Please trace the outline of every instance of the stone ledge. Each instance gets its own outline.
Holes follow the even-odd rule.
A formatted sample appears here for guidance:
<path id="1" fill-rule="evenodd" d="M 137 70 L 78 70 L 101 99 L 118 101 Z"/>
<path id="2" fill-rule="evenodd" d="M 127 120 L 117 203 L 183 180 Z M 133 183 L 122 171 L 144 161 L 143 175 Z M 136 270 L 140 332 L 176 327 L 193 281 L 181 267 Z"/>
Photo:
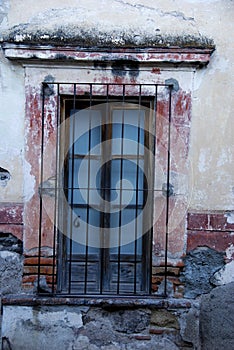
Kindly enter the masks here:
<path id="1" fill-rule="evenodd" d="M 154 309 L 181 309 L 179 308 L 188 309 L 192 307 L 191 302 L 187 299 L 174 299 L 170 298 L 166 299 L 147 297 L 143 298 L 127 297 L 129 298 L 121 297 L 116 298 L 104 297 L 97 298 L 91 297 L 41 297 L 30 295 L 10 295 L 2 297 L 2 304 L 5 305 L 32 306 L 40 306 L 45 305 L 49 306 L 58 305 L 88 306 L 96 306 L 109 308 L 113 308 L 124 307 L 133 308 L 146 307 Z"/>
<path id="2" fill-rule="evenodd" d="M 121 47 L 86 47 L 82 46 L 74 47 L 71 45 L 62 46 L 61 42 L 59 46 L 47 45 L 38 45 L 27 43 L 18 43 L 4 42 L 2 46 L 4 50 L 5 57 L 11 60 L 25 61 L 29 62 L 46 61 L 60 62 L 70 64 L 76 62 L 92 62 L 96 63 L 100 62 L 111 63 L 118 61 L 125 62 L 132 62 L 136 64 L 158 64 L 177 65 L 179 64 L 201 66 L 207 65 L 210 61 L 210 57 L 214 50 L 214 48 L 208 47 L 191 47 L 181 46 L 183 47 L 166 46 L 162 45 L 157 47 L 149 46 L 143 47 L 129 47 L 125 46 Z"/>
<path id="3" fill-rule="evenodd" d="M 83 47 L 109 47 L 113 48 L 136 47 L 140 47 L 144 48 L 149 47 L 180 47 L 209 48 L 214 49 L 215 45 L 212 39 L 195 33 L 189 32 L 187 34 L 181 33 L 157 33 L 157 34 L 136 28 L 120 28 L 115 27 L 107 28 L 94 27 L 89 25 L 84 26 L 81 24 L 77 23 L 73 26 L 70 24 L 55 26 L 42 25 L 40 22 L 40 26 L 29 23 L 24 23 L 9 28 L 3 32 L 0 40 L 5 42 L 34 44 L 39 45 L 43 44 L 80 46 Z"/>

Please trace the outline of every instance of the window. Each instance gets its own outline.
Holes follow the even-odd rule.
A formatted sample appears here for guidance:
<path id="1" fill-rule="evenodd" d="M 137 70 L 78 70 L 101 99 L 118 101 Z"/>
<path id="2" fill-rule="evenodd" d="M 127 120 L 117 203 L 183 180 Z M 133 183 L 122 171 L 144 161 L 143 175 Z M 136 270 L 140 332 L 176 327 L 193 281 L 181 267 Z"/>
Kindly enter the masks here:
<path id="1" fill-rule="evenodd" d="M 72 116 L 82 110 L 104 103 L 125 102 L 124 110 L 128 110 L 127 103 L 152 109 L 147 132 L 146 123 L 144 133 L 149 132 L 149 140 L 155 136 L 155 144 L 149 144 L 149 149 L 155 152 L 154 162 L 148 161 L 145 153 L 142 171 L 150 175 L 147 186 L 138 183 L 138 190 L 146 192 L 142 205 L 149 210 L 144 212 L 142 227 L 147 224 L 148 240 L 142 235 L 142 245 L 141 275 L 136 271 L 138 282 L 124 293 L 122 285 L 113 290 L 103 287 L 105 276 L 109 282 L 108 273 L 101 268 L 95 280 L 99 281 L 92 287 L 96 294 L 116 294 L 120 293 L 166 295 L 168 277 L 168 289 L 175 293 L 180 286 L 173 267 L 181 269 L 182 258 L 186 250 L 186 216 L 191 192 L 189 180 L 189 159 L 188 155 L 190 134 L 193 83 L 195 70 L 207 65 L 214 50 L 214 44 L 205 38 L 203 43 L 199 40 L 178 47 L 174 45 L 138 46 L 133 48 L 122 46 L 105 48 L 99 47 L 55 46 L 9 43 L 5 42 L 3 46 L 5 57 L 23 64 L 25 72 L 25 149 L 24 153 L 26 162 L 25 177 L 30 182 L 25 186 L 24 217 L 24 263 L 23 286 L 28 289 L 33 288 L 37 280 L 39 293 L 49 295 L 83 295 L 91 293 L 91 284 L 88 280 L 88 269 L 91 259 L 91 247 L 96 249 L 95 244 L 88 249 L 88 254 L 80 255 L 82 242 L 76 240 L 78 226 L 84 225 L 82 218 L 75 206 L 82 205 L 75 197 L 79 189 L 69 189 L 71 182 L 76 180 L 76 175 L 68 165 L 68 146 L 71 156 L 76 154 L 68 143 L 73 141 L 72 126 L 62 127 L 73 122 Z M 103 191 L 103 201 L 110 196 L 111 188 L 106 187 L 112 176 L 114 165 L 118 165 L 118 160 L 110 159 L 107 165 L 101 167 L 98 177 L 105 187 L 96 194 L 100 195 Z M 78 285 L 78 279 L 72 272 L 75 265 L 75 254 L 80 254 L 79 259 L 84 259 L 83 279 L 78 292 L 72 284 L 73 276 Z M 113 246 L 101 247 L 98 261 L 101 265 L 105 255 L 109 259 Z M 106 201 L 106 205 L 97 221 L 107 220 L 112 214 L 107 212 L 107 207 L 114 203 Z M 96 210 L 93 202 L 85 204 L 89 207 L 89 215 Z M 95 163 L 91 155 L 84 157 L 87 163 Z M 104 174 L 109 163 L 112 170 L 108 177 Z M 148 198 L 154 198 L 148 208 L 146 205 Z M 102 147 L 102 156 L 106 157 L 106 150 Z M 114 199 L 119 198 L 116 189 Z M 91 187 L 85 190 L 92 194 Z M 118 271 L 122 270 L 118 260 Z M 120 263 L 124 258 L 120 254 Z M 128 188 L 121 191 L 123 195 Z M 153 241 L 150 234 L 153 230 Z M 124 159 L 122 164 L 129 161 Z"/>
<path id="2" fill-rule="evenodd" d="M 43 115 L 48 114 L 51 95 L 57 104 L 58 127 L 56 145 L 56 164 L 57 172 L 52 186 L 48 186 L 48 181 L 42 181 L 42 194 L 47 189 L 54 190 L 55 201 L 54 210 L 54 253 L 52 291 L 64 295 L 149 295 L 151 291 L 152 247 L 153 219 L 154 215 L 155 147 L 156 112 L 159 86 L 151 84 L 69 84 L 45 84 L 43 91 Z M 41 175 L 44 180 L 44 162 L 42 158 L 41 167 Z M 41 235 L 43 228 L 43 215 L 41 215 Z M 169 89 L 164 84 L 161 89 Z"/>

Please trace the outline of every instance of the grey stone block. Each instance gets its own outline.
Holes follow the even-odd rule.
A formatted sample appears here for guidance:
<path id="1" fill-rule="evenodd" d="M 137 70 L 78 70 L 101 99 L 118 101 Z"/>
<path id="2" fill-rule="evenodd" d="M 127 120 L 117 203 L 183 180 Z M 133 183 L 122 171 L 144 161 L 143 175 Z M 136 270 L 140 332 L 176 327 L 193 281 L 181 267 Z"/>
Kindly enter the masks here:
<path id="1" fill-rule="evenodd" d="M 23 268 L 22 256 L 19 254 L 15 252 L 4 251 L 0 251 L 0 292 L 2 295 L 6 294 L 10 294 L 17 293 L 21 291 L 22 276 Z"/>
<path id="2" fill-rule="evenodd" d="M 211 293 L 202 297 L 201 306 L 200 319 L 201 341 L 202 346 L 202 350 L 213 350 L 230 349 L 234 349 L 234 333 L 233 329 L 234 323 L 234 282 L 215 288 Z"/>
<path id="3" fill-rule="evenodd" d="M 212 283 L 212 278 L 215 272 L 222 268 L 224 265 L 224 253 L 216 251 L 207 247 L 199 247 L 190 252 L 184 259 L 185 265 L 185 270 L 183 274 L 183 280 L 185 284 L 185 297 L 190 298 L 195 298 L 200 295 L 205 293 L 209 293 L 214 287 Z"/>

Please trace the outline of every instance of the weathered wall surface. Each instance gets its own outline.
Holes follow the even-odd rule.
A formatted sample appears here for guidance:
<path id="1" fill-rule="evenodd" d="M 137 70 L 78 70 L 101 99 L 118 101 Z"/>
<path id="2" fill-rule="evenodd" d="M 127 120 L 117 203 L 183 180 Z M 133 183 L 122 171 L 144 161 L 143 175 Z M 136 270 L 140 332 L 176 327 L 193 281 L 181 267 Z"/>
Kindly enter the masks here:
<path id="1" fill-rule="evenodd" d="M 188 235 L 187 252 L 199 246 L 211 246 L 209 240 L 218 239 L 215 249 L 224 252 L 233 241 L 232 236 L 233 218 L 232 214 L 234 197 L 233 190 L 233 156 L 231 151 L 233 146 L 231 111 L 233 107 L 232 91 L 233 51 L 231 32 L 232 32 L 233 1 L 207 1 L 183 0 L 179 4 L 172 1 L 153 2 L 144 0 L 140 2 L 131 0 L 127 1 L 116 0 L 111 2 L 101 1 L 97 7 L 92 0 L 86 1 L 68 1 L 65 6 L 62 1 L 44 1 L 31 5 L 30 1 L 13 1 L 3 0 L 0 6 L 0 29 L 3 35 L 11 28 L 7 38 L 20 42 L 35 41 L 43 43 L 66 41 L 72 43 L 73 38 L 82 38 L 84 45 L 89 45 L 96 41 L 101 45 L 124 45 L 148 43 L 150 45 L 155 42 L 165 44 L 170 43 L 172 35 L 178 37 L 177 44 L 192 45 L 194 36 L 207 37 L 214 41 L 216 49 L 208 66 L 195 72 L 194 76 L 192 96 L 192 112 L 189 148 L 190 201 L 186 205 L 191 213 L 199 210 L 200 214 L 188 218 Z M 8 170 L 11 176 L 6 186 L 0 188 L 0 200 L 7 203 L 28 202 L 37 191 L 34 173 L 24 153 L 29 147 L 25 139 L 25 111 L 24 68 L 17 63 L 8 61 L 1 51 L 0 119 L 1 127 L 0 166 Z M 217 215 L 215 225 L 203 225 L 203 211 Z M 220 223 L 224 219 L 227 224 Z M 6 225 L 3 230 L 6 233 Z"/>
<path id="2" fill-rule="evenodd" d="M 72 44 L 74 37 L 83 40 L 83 45 L 91 45 L 95 42 L 102 46 L 109 45 L 140 45 L 144 43 L 169 45 L 172 37 L 177 37 L 177 45 L 192 45 L 194 37 L 206 37 L 214 41 L 216 49 L 208 66 L 195 71 L 193 77 L 191 125 L 189 143 L 189 197 L 187 225 L 187 235 L 180 235 L 184 228 L 179 228 L 181 251 L 187 253 L 179 266 L 170 266 L 168 270 L 170 276 L 169 283 L 176 297 L 196 298 L 203 294 L 209 293 L 202 300 L 202 311 L 199 319 L 199 302 L 190 309 L 156 310 L 109 310 L 85 308 L 40 307 L 42 308 L 4 306 L 3 349 L 21 349 L 41 348 L 42 343 L 46 349 L 60 348 L 61 334 L 65 345 L 68 349 L 114 350 L 121 349 L 154 349 L 156 343 L 158 349 L 208 349 L 219 344 L 218 339 L 210 346 L 209 342 L 220 329 L 211 327 L 218 321 L 221 310 L 215 311 L 223 291 L 229 295 L 234 277 L 233 270 L 234 253 L 233 240 L 234 223 L 233 214 L 234 207 L 233 118 L 233 56 L 234 52 L 232 34 L 233 30 L 234 2 L 230 0 L 182 0 L 178 2 L 171 0 L 162 1 L 142 0 L 104 0 L 97 3 L 92 0 L 68 1 L 52 0 L 33 2 L 29 0 L 1 0 L 0 5 L 0 38 L 8 31 L 8 38 L 20 42 L 62 43 L 66 41 Z M 0 264 L 0 294 L 18 293 L 21 289 L 23 224 L 27 223 L 27 229 L 32 231 L 32 239 L 37 240 L 32 223 L 33 215 L 22 217 L 22 203 L 30 205 L 30 200 L 38 191 L 34 174 L 26 156 L 30 146 L 25 137 L 25 70 L 21 64 L 7 60 L 2 49 L 0 55 L 0 166 L 10 173 L 10 181 L 0 180 L 0 194 Z M 228 346 L 233 345 L 233 339 L 228 320 L 222 336 Z M 33 266 L 31 260 L 24 264 L 28 270 L 37 271 L 37 257 Z M 24 280 L 32 286 L 37 281 L 35 276 L 24 276 Z M 161 283 L 160 268 L 155 267 L 155 284 Z M 233 312 L 225 302 L 222 307 L 228 310 L 225 319 L 230 320 L 228 312 Z M 178 236 L 174 235 L 174 247 L 178 242 Z M 29 337 L 21 337 L 24 329 Z M 126 327 L 125 318 L 132 320 Z M 201 345 L 199 335 L 199 323 L 201 327 Z M 167 78 L 172 78 L 169 72 Z"/>
<path id="3" fill-rule="evenodd" d="M 190 208 L 198 210 L 233 210 L 233 182 L 232 178 L 233 162 L 231 150 L 233 146 L 231 111 L 233 107 L 232 91 L 233 49 L 231 32 L 234 7 L 232 1 L 198 1 L 192 0 L 182 1 L 178 4 L 173 1 L 154 2 L 145 0 L 140 2 L 132 0 L 126 1 L 115 0 L 110 2 L 100 1 L 98 8 L 93 1 L 67 1 L 65 6 L 63 1 L 41 1 L 32 5 L 30 1 L 9 1 L 3 0 L 1 7 L 1 30 L 14 26 L 18 26 L 19 41 L 26 28 L 33 33 L 41 33 L 44 39 L 56 30 L 68 36 L 84 27 L 89 37 L 103 33 L 110 37 L 113 42 L 124 42 L 134 32 L 135 41 L 140 43 L 146 35 L 151 38 L 155 35 L 203 35 L 213 39 L 216 45 L 216 51 L 213 56 L 211 63 L 205 70 L 198 71 L 194 80 L 193 112 L 190 156 L 191 160 L 192 194 Z M 5 189 L 1 189 L 1 201 L 21 201 L 27 194 L 27 186 L 22 188 L 23 181 L 22 174 L 30 172 L 22 157 L 23 143 L 23 117 L 24 113 L 23 86 L 23 70 L 15 65 L 9 65 L 1 55 L 1 108 L 0 112 L 1 120 L 1 166 L 8 169 L 12 175 L 11 183 Z M 26 180 L 33 181 L 26 176 Z M 10 100 L 10 105 L 6 102 Z"/>
<path id="4" fill-rule="evenodd" d="M 233 151 L 234 142 L 233 139 L 233 120 L 232 116 L 233 104 L 233 97 L 232 93 L 233 85 L 232 74 L 234 67 L 232 58 L 233 52 L 233 47 L 230 35 L 233 29 L 232 19 L 234 12 L 234 6 L 233 1 L 209 2 L 200 2 L 200 7 L 194 11 L 203 15 L 199 17 L 199 26 L 206 35 L 213 37 L 216 45 L 216 50 L 207 70 L 201 71 L 197 71 L 194 84 L 192 132 L 190 153 L 192 165 L 193 187 L 193 192 L 190 207 L 194 209 L 202 210 L 206 209 L 211 210 L 233 210 L 234 202 L 233 173 L 234 168 Z"/>
<path id="5" fill-rule="evenodd" d="M 230 348 L 230 349 L 234 347 L 234 342 L 233 331 L 230 330 L 234 322 L 234 313 L 233 292 L 234 284 L 233 282 L 226 285 L 219 287 L 215 289 L 209 294 L 202 297 L 201 305 L 200 318 L 200 329 L 201 341 L 202 349 L 211 350 L 217 350 L 226 348 Z"/>
<path id="6" fill-rule="evenodd" d="M 109 308 L 70 306 L 36 306 L 32 307 L 26 306 L 5 306 L 3 316 L 3 350 L 7 350 L 9 345 L 13 349 L 21 350 L 26 349 L 49 349 L 54 350 L 58 349 L 97 350 L 132 350 L 141 349 L 150 350 L 156 349 L 160 350 L 199 349 L 199 331 L 197 322 L 198 316 L 194 308 L 191 313 L 190 307 L 179 308 L 167 310 L 163 309 L 137 308 Z"/>

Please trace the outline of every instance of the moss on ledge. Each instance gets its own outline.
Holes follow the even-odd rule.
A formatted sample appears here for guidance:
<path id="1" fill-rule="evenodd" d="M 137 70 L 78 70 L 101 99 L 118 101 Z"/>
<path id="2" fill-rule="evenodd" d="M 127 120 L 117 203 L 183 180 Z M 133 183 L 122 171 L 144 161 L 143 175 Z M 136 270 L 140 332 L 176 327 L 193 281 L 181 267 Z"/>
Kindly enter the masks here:
<path id="1" fill-rule="evenodd" d="M 52 28 L 47 29 L 40 26 L 33 26 L 29 24 L 23 24 L 12 27 L 4 33 L 0 39 L 3 42 L 18 44 L 49 45 L 64 46 L 94 47 L 127 48 L 125 47 L 140 48 L 148 47 L 157 48 L 173 47 L 205 49 L 214 49 L 215 47 L 213 40 L 203 36 L 196 36 L 188 34 L 174 35 L 176 34 L 151 34 L 147 32 L 137 32 L 133 29 L 125 30 L 116 30 L 108 31 L 98 30 L 97 28 L 71 27 L 62 26 L 56 29 Z"/>

